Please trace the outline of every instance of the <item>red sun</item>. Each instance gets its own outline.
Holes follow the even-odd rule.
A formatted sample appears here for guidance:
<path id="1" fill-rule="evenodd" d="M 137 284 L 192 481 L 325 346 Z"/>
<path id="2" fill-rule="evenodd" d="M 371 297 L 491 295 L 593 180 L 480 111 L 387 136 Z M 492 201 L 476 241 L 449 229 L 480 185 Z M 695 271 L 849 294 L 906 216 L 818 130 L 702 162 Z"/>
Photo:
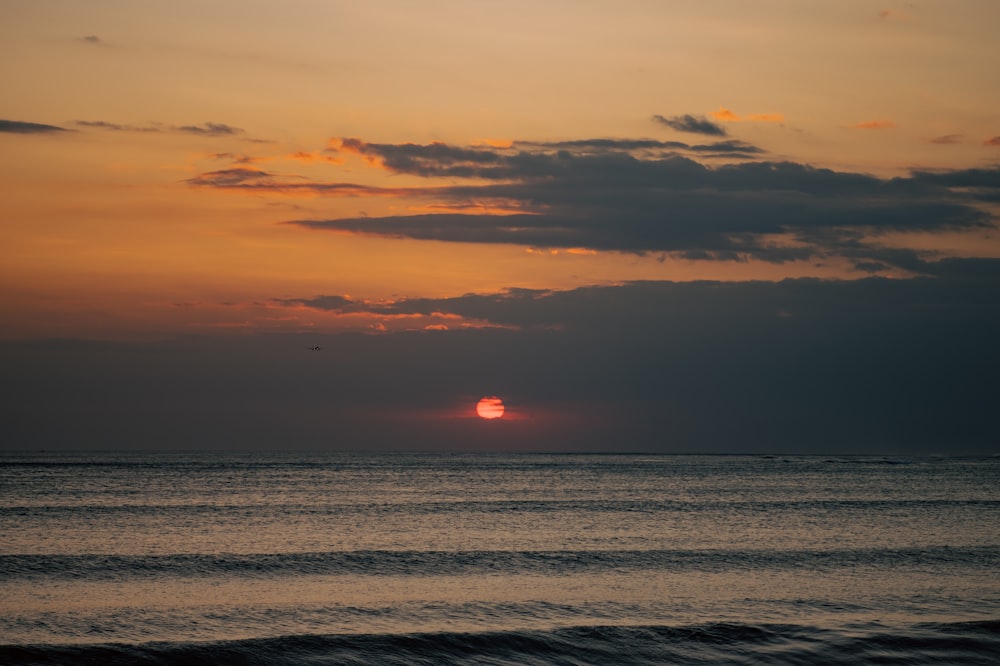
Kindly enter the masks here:
<path id="1" fill-rule="evenodd" d="M 480 399 L 476 406 L 476 412 L 479 417 L 490 420 L 499 418 L 503 416 L 505 409 L 503 402 L 499 397 L 493 396 L 488 396 Z"/>

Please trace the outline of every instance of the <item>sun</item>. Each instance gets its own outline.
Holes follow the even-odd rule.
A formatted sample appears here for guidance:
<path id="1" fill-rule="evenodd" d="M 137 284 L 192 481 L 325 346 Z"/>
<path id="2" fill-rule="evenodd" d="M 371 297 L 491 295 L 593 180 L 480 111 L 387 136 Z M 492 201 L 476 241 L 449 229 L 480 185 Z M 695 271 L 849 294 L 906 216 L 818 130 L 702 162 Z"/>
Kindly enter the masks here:
<path id="1" fill-rule="evenodd" d="M 497 419 L 503 416 L 505 409 L 503 401 L 498 396 L 486 396 L 479 400 L 476 406 L 476 412 L 479 417 L 490 420 Z"/>

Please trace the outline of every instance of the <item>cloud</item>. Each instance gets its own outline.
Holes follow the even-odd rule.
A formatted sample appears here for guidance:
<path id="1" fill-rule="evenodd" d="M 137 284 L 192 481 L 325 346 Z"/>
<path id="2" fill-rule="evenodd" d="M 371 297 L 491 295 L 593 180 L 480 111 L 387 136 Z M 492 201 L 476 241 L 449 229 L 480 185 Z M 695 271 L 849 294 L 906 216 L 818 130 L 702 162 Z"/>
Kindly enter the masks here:
<path id="1" fill-rule="evenodd" d="M 103 120 L 76 120 L 73 124 L 84 128 L 118 132 L 173 132 L 214 137 L 239 136 L 244 135 L 244 130 L 224 123 L 207 122 L 199 125 L 167 125 L 156 123 L 140 126 L 128 124 L 124 124 Z"/>
<path id="2" fill-rule="evenodd" d="M 893 183 L 902 184 L 911 184 L 917 188 L 942 188 L 956 195 L 984 201 L 995 201 L 1000 187 L 1000 165 L 986 168 L 974 168 L 958 170 L 948 170 L 944 169 L 935 171 L 921 170 L 913 171 L 909 179 L 893 179 Z"/>
<path id="3" fill-rule="evenodd" d="M 752 159 L 763 151 L 742 141 L 728 140 L 696 145 L 679 142 L 620 138 L 581 139 L 553 142 L 513 141 L 503 146 L 478 145 L 370 143 L 358 138 L 333 139 L 327 152 L 359 155 L 377 168 L 430 181 L 427 186 L 383 187 L 336 181 L 318 181 L 240 165 L 196 175 L 185 182 L 194 187 L 299 196 L 354 197 L 369 196 L 421 199 L 421 211 L 389 216 L 291 220 L 284 223 L 304 228 L 374 236 L 453 242 L 518 245 L 532 248 L 667 254 L 692 260 L 761 261 L 776 263 L 845 259 L 861 271 L 917 270 L 919 256 L 908 250 L 891 250 L 880 246 L 879 234 L 892 232 L 990 229 L 995 221 L 986 205 L 1000 199 L 1000 168 L 912 172 L 909 176 L 885 179 L 866 174 L 834 171 L 791 162 L 741 161 L 712 166 L 693 157 Z"/>
<path id="4" fill-rule="evenodd" d="M 162 133 L 177 133 L 212 138 L 218 137 L 225 138 L 237 138 L 242 142 L 258 144 L 270 144 L 275 142 L 268 139 L 263 139 L 247 136 L 244 129 L 226 123 L 210 122 L 183 125 L 154 122 L 143 125 L 127 124 L 105 120 L 75 120 L 74 124 L 78 127 L 112 132 Z"/>
<path id="5" fill-rule="evenodd" d="M 983 144 L 989 146 L 1000 146 L 1000 135 L 984 140 Z"/>
<path id="6" fill-rule="evenodd" d="M 511 168 L 510 160 L 506 152 L 500 149 L 473 147 L 457 147 L 439 142 L 426 145 L 412 144 L 371 144 L 356 138 L 341 138 L 338 147 L 330 150 L 359 154 L 391 171 L 432 177 L 437 176 L 489 178 L 507 178 Z"/>
<path id="7" fill-rule="evenodd" d="M 105 121 L 93 121 L 78 120 L 74 121 L 77 126 L 115 131 L 121 131 L 129 128 L 125 126 Z"/>
<path id="8" fill-rule="evenodd" d="M 22 449 L 174 447 L 263 449 L 293 440 L 296 448 L 368 450 L 491 449 L 701 452 L 892 453 L 896 454 L 993 453 L 1000 434 L 994 383 L 1000 371 L 1000 313 L 996 298 L 1000 284 L 999 259 L 948 259 L 924 264 L 925 278 L 835 281 L 803 279 L 774 282 L 640 281 L 563 290 L 515 289 L 438 298 L 401 298 L 383 302 L 331 294 L 267 301 L 270 314 L 283 307 L 327 317 L 358 317 L 368 332 L 191 336 L 140 343 L 89 342 L 68 340 L 0 341 L 1 384 L 9 417 L 0 421 L 0 445 Z M 470 413 L 478 397 L 489 394 L 501 395 L 516 419 L 486 433 Z M 381 322 L 409 315 L 418 331 L 382 333 Z M 494 326 L 467 328 L 469 321 L 486 321 Z"/>
<path id="9" fill-rule="evenodd" d="M 665 117 L 661 115 L 653 115 L 654 121 L 681 132 L 692 133 L 714 136 L 727 136 L 727 131 L 721 126 L 703 117 L 697 117 L 687 114 L 682 116 Z"/>
<path id="10" fill-rule="evenodd" d="M 879 232 L 987 229 L 994 221 L 982 206 L 1000 196 L 1000 168 L 913 173 L 906 177 L 882 179 L 866 174 L 833 171 L 790 162 L 745 162 L 711 167 L 679 154 L 675 146 L 646 140 L 578 140 L 554 144 L 513 142 L 511 149 L 411 144 L 371 144 L 352 138 L 341 144 L 395 173 L 414 175 L 442 183 L 436 186 L 383 192 L 395 196 L 418 196 L 437 199 L 436 208 L 468 211 L 370 218 L 299 220 L 288 222 L 302 227 L 381 236 L 458 242 L 503 243 L 537 247 L 672 253 L 692 259 L 758 259 L 775 263 L 843 256 L 862 268 L 908 260 L 906 255 L 888 253 L 876 244 Z M 316 193 L 348 184 L 285 184 L 262 172 L 243 170 L 210 173 L 188 181 L 198 185 L 298 188 Z M 703 146 L 686 146 L 686 152 L 746 153 L 755 149 L 739 142 L 720 142 Z M 478 201 L 512 214 L 470 214 Z M 475 178 L 485 182 L 454 183 L 454 177 Z"/>
<path id="11" fill-rule="evenodd" d="M 672 157 L 680 152 L 688 152 L 706 157 L 750 157 L 764 153 L 762 149 L 742 141 L 730 140 L 698 145 L 692 145 L 680 142 L 645 139 L 589 139 L 555 142 L 516 141 L 508 149 L 478 146 L 458 147 L 439 142 L 425 145 L 415 144 L 374 144 L 355 138 L 341 138 L 331 142 L 328 152 L 359 154 L 372 164 L 393 172 L 430 178 L 450 177 L 501 180 L 550 177 L 577 159 L 590 157 L 594 160 L 651 159 Z"/>
<path id="12" fill-rule="evenodd" d="M 88 44 L 97 45 L 103 44 L 102 40 L 96 35 L 86 35 L 79 38 L 79 42 L 80 41 Z"/>
<path id="13" fill-rule="evenodd" d="M 745 118 L 724 107 L 720 107 L 718 111 L 712 112 L 709 115 L 721 122 L 744 122 L 742 121 L 757 122 L 780 123 L 786 121 L 783 113 L 766 113 L 748 114 Z"/>
<path id="14" fill-rule="evenodd" d="M 646 139 L 594 139 L 559 142 L 516 142 L 508 148 L 450 146 L 444 143 L 420 144 L 375 144 L 352 138 L 336 139 L 326 152 L 359 154 L 374 165 L 392 172 L 432 179 L 468 178 L 496 182 L 494 186 L 446 184 L 428 187 L 387 188 L 339 182 L 319 182 L 296 176 L 285 176 L 255 168 L 237 167 L 203 173 L 184 181 L 196 187 L 317 196 L 382 196 L 438 198 L 436 207 L 453 209 L 481 208 L 484 201 L 493 209 L 506 207 L 515 211 L 530 206 L 515 190 L 513 182 L 522 181 L 526 183 L 573 176 L 577 164 L 594 163 L 594 177 L 606 178 L 611 175 L 599 172 L 605 169 L 675 159 L 678 152 L 687 152 L 708 158 L 740 159 L 760 155 L 763 150 L 746 142 L 731 140 L 695 145 Z M 342 159 L 299 152 L 288 157 L 295 160 L 319 160 L 339 164 Z M 253 163 L 255 158 L 220 152 L 212 157 L 233 159 L 242 164 Z M 108 123 L 89 123 L 109 129 Z"/>
<path id="15" fill-rule="evenodd" d="M 177 131 L 193 134 L 211 136 L 229 136 L 242 134 L 245 130 L 222 123 L 207 122 L 200 125 L 190 125 L 176 126 L 173 128 Z"/>
<path id="16" fill-rule="evenodd" d="M 315 309 L 342 312 L 357 312 L 363 309 L 362 305 L 357 301 L 347 296 L 320 296 L 308 299 L 275 299 L 275 302 L 284 305 L 301 305 Z"/>
<path id="17" fill-rule="evenodd" d="M 939 136 L 929 140 L 929 143 L 944 145 L 962 144 L 963 135 L 959 134 L 950 134 L 948 135 Z"/>
<path id="18" fill-rule="evenodd" d="M 457 147 L 438 142 L 426 145 L 414 144 L 373 144 L 354 138 L 335 139 L 329 152 L 348 152 L 362 155 L 373 164 L 394 172 L 427 177 L 459 177 L 501 180 L 549 173 L 558 162 L 583 157 L 654 159 L 667 157 L 686 152 L 706 156 L 751 157 L 765 152 L 760 148 L 742 141 L 730 140 L 694 145 L 676 141 L 661 141 L 650 139 L 599 138 L 552 142 L 516 141 L 505 148 L 476 146 Z"/>
<path id="19" fill-rule="evenodd" d="M 297 151 L 287 155 L 283 158 L 285 159 L 308 163 L 317 162 L 324 162 L 334 164 L 342 164 L 343 160 L 339 158 L 321 154 L 317 152 Z"/>
<path id="20" fill-rule="evenodd" d="M 230 152 L 221 152 L 219 153 L 210 153 L 206 155 L 207 158 L 217 160 L 224 160 L 239 164 L 252 164 L 261 160 L 252 156 L 242 154 L 238 154 Z"/>
<path id="21" fill-rule="evenodd" d="M 787 280 L 776 282 L 633 282 L 560 291 L 514 290 L 440 298 L 371 302 L 340 296 L 287 299 L 287 307 L 398 314 L 435 312 L 493 322 L 497 327 L 470 329 L 422 320 L 419 325 L 450 329 L 394 333 L 204 336 L 129 345 L 62 340 L 0 342 L 7 419 L 0 420 L 0 446 L 60 448 L 173 448 L 179 441 L 198 449 L 229 445 L 254 450 L 293 440 L 296 448 L 413 449 L 511 448 L 623 451 L 855 453 L 993 453 L 1000 434 L 994 383 L 1000 371 L 1000 314 L 995 297 L 1000 287 L 1000 259 L 939 261 L 932 276 L 911 279 Z M 499 394 L 521 421 L 509 421 L 497 438 L 468 428 L 481 424 L 466 414 L 484 394 Z"/>
<path id="22" fill-rule="evenodd" d="M 711 112 L 708 114 L 720 122 L 740 122 L 742 118 L 729 109 L 720 106 L 719 111 Z"/>
<path id="23" fill-rule="evenodd" d="M 29 122 L 0 119 L 0 132 L 22 134 L 36 134 L 55 133 L 69 131 L 64 128 L 52 125 Z"/>
<path id="24" fill-rule="evenodd" d="M 302 178 L 285 176 L 281 177 L 271 172 L 249 167 L 235 167 L 200 174 L 183 182 L 195 187 L 247 191 L 264 193 L 354 197 L 358 196 L 408 196 L 431 195 L 437 190 L 429 189 L 425 191 L 418 188 L 385 188 L 338 182 L 334 183 L 312 182 Z"/>
<path id="25" fill-rule="evenodd" d="M 924 276 L 907 279 L 868 278 L 849 281 L 827 281 L 815 279 L 790 279 L 779 282 L 713 282 L 634 281 L 618 285 L 581 287 L 569 290 L 515 289 L 442 298 L 403 298 L 391 301 L 366 301 L 345 296 L 318 296 L 310 298 L 276 299 L 276 303 L 347 314 L 400 315 L 448 315 L 491 322 L 498 326 L 512 326 L 519 330 L 565 330 L 588 331 L 625 328 L 633 332 L 640 326 L 652 332 L 675 326 L 679 330 L 709 319 L 727 319 L 745 316 L 767 320 L 779 315 L 828 321 L 852 312 L 866 312 L 874 316 L 911 316 L 913 307 L 944 307 L 950 304 L 970 315 L 981 314 L 1000 327 L 1000 311 L 995 308 L 994 290 L 1000 285 L 1000 259 L 981 258 L 969 259 L 951 258 L 922 264 Z M 888 308 L 894 312 L 878 313 L 879 308 Z"/>
<path id="26" fill-rule="evenodd" d="M 256 168 L 235 167 L 227 169 L 218 170 L 201 174 L 185 181 L 191 185 L 200 186 L 208 186 L 222 188 L 252 188 L 256 186 L 266 187 L 275 185 L 275 180 L 273 174 Z"/>
<path id="27" fill-rule="evenodd" d="M 720 141 L 710 144 L 704 144 L 691 146 L 689 150 L 702 156 L 731 157 L 752 157 L 767 152 L 760 148 L 739 140 L 728 140 L 724 141 Z"/>
<path id="28" fill-rule="evenodd" d="M 857 123 L 850 127 L 854 129 L 889 129 L 897 127 L 892 121 L 884 120 L 871 120 Z"/>
<path id="29" fill-rule="evenodd" d="M 578 154 L 584 152 L 596 153 L 645 151 L 662 152 L 683 151 L 692 148 L 689 144 L 677 141 L 662 141 L 650 139 L 597 138 L 547 142 L 535 141 L 511 141 L 505 148 L 510 149 L 515 148 L 551 150 L 568 150 Z"/>
<path id="30" fill-rule="evenodd" d="M 163 127 L 156 125 L 139 126 L 131 125 L 125 125 L 101 120 L 95 121 L 81 120 L 77 120 L 73 123 L 80 127 L 110 131 L 141 132 L 158 132 L 163 131 Z"/>

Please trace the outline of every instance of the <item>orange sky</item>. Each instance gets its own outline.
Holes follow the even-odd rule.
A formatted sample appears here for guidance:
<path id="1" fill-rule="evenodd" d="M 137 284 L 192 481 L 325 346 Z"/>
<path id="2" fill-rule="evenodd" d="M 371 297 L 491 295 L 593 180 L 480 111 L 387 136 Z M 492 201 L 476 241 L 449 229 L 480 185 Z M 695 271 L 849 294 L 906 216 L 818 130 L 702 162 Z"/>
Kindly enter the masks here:
<path id="1" fill-rule="evenodd" d="M 1000 89 L 992 84 L 1000 10 L 992 3 L 844 3 L 738 2 L 511 3 L 472 5 L 455 2 L 409 3 L 237 2 L 142 4 L 99 0 L 94 2 L 0 3 L 4 96 L 0 118 L 65 129 L 33 132 L 18 126 L 1 133 L 3 336 L 12 337 L 75 334 L 102 337 L 224 327 L 356 327 L 361 321 L 277 307 L 268 300 L 341 293 L 364 299 L 457 295 L 519 287 L 561 289 L 639 279 L 778 279 L 789 276 L 850 276 L 843 262 L 700 261 L 669 254 L 420 241 L 319 232 L 281 224 L 289 220 L 379 217 L 443 211 L 504 212 L 503 201 L 446 201 L 419 191 L 482 181 L 409 176 L 342 147 L 343 136 L 380 144 L 502 146 L 514 141 L 568 141 L 585 138 L 694 140 L 651 118 L 690 115 L 715 122 L 732 138 L 761 148 L 761 159 L 784 160 L 888 178 L 916 169 L 967 168 L 996 164 Z M 230 189 L 193 185 L 199 175 L 234 168 L 265 170 L 288 188 Z M 1000 255 L 994 236 L 941 238 L 942 251 L 973 247 L 980 256 Z M 361 186 L 316 192 L 323 182 Z"/>

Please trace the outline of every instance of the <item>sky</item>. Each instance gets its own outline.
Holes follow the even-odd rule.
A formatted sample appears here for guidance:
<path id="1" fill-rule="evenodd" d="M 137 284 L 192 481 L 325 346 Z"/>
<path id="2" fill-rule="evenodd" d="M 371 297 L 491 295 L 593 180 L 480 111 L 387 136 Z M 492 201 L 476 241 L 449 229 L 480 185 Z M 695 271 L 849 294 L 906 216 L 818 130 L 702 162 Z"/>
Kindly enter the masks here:
<path id="1" fill-rule="evenodd" d="M 114 449 L 554 451 L 923 455 L 1000 453 L 1000 234 L 999 4 L 993 0 L 746 0 L 264 1 L 0 0 L 0 446 L 5 450 Z M 498 396 L 506 406 L 502 419 L 480 419 L 474 407 L 483 396 Z"/>

